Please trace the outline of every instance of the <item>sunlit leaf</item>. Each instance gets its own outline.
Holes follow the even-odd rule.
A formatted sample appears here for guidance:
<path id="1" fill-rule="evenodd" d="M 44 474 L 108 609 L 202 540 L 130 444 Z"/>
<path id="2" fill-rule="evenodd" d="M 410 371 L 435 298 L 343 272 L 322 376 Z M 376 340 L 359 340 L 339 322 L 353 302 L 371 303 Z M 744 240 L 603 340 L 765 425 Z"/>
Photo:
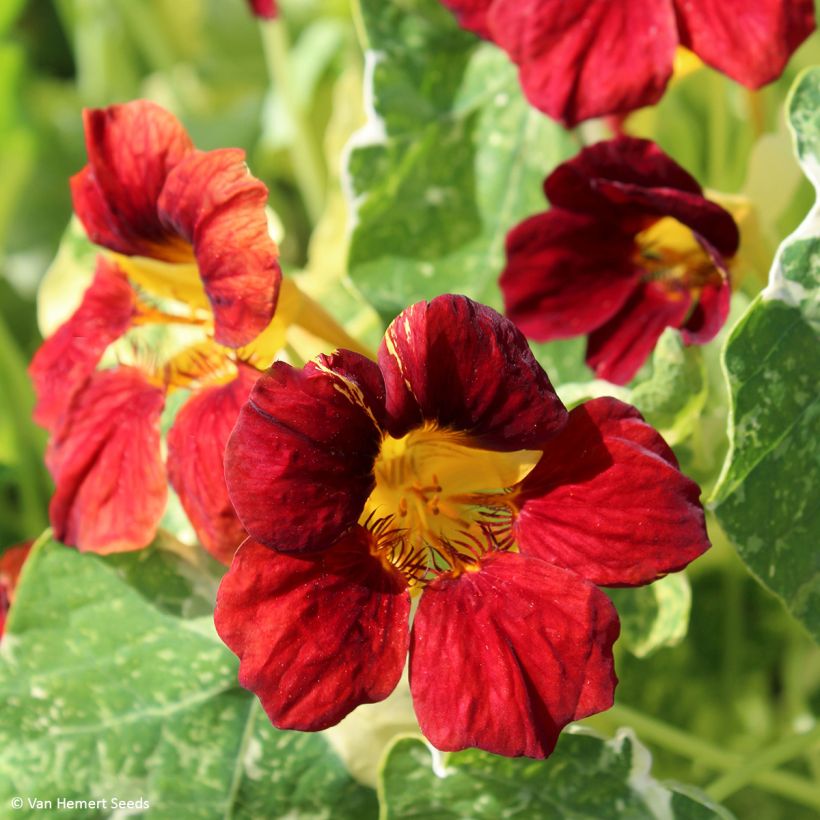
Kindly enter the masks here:
<path id="1" fill-rule="evenodd" d="M 651 756 L 630 730 L 621 730 L 613 740 L 607 741 L 585 732 L 564 732 L 552 757 L 544 761 L 504 758 L 474 750 L 444 755 L 434 751 L 421 739 L 403 738 L 392 747 L 383 766 L 381 789 L 384 817 L 394 820 L 401 818 L 466 818 L 494 820 L 501 817 L 546 817 L 561 820 L 616 817 L 652 820 L 690 820 L 732 816 L 728 812 L 693 790 L 684 791 L 656 780 L 650 775 Z"/>
<path id="2" fill-rule="evenodd" d="M 4 705 L 0 717 L 0 805 L 9 806 L 12 797 L 23 795 L 56 802 L 59 797 L 79 800 L 108 799 L 108 811 L 66 810 L 59 813 L 66 818 L 112 817 L 110 799 L 148 801 L 152 818 L 253 818 L 282 816 L 364 818 L 376 816 L 375 793 L 355 783 L 321 736 L 274 730 L 253 696 L 237 687 L 237 662 L 215 635 L 210 614 L 215 577 L 174 551 L 143 552 L 109 558 L 83 554 L 49 541 L 36 548 L 25 567 L 0 649 L 0 690 Z"/>
<path id="3" fill-rule="evenodd" d="M 782 243 L 774 262 L 767 288 L 756 298 L 730 335 L 723 354 L 731 395 L 730 451 L 714 496 L 717 516 L 749 568 L 763 584 L 778 595 L 815 638 L 820 638 L 820 551 L 816 548 L 820 513 L 817 495 L 817 477 L 820 464 L 820 283 L 820 206 L 816 205 L 796 232 Z M 816 188 L 820 191 L 820 69 L 811 69 L 799 78 L 790 97 L 789 116 L 801 165 Z"/>

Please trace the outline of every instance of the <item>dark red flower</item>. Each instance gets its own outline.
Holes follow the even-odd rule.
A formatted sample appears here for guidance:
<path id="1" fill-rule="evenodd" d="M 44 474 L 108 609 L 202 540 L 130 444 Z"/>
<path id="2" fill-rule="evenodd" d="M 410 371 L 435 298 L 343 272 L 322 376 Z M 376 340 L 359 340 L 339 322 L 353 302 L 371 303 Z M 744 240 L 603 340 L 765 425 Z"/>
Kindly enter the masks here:
<path id="1" fill-rule="evenodd" d="M 557 167 L 545 182 L 545 192 L 553 207 L 520 223 L 507 236 L 507 265 L 500 279 L 507 315 L 532 339 L 543 341 L 588 334 L 587 362 L 598 376 L 619 384 L 629 381 L 647 358 L 665 327 L 680 328 L 686 344 L 702 344 L 714 338 L 726 320 L 731 295 L 727 260 L 738 250 L 738 229 L 730 213 L 704 197 L 698 182 L 650 141 L 621 137 L 588 147 L 571 160 Z"/>
<path id="2" fill-rule="evenodd" d="M 589 118 L 611 114 L 621 114 L 659 101 L 670 77 L 676 48 L 680 45 L 692 50 L 706 63 L 752 89 L 774 80 L 782 73 L 792 53 L 815 28 L 813 0 L 661 0 L 639 3 L 634 0 L 442 0 L 443 4 L 454 11 L 462 26 L 501 46 L 518 67 L 524 92 L 534 106 L 570 126 Z"/>
<path id="3" fill-rule="evenodd" d="M 102 247 L 96 273 L 77 310 L 39 349 L 29 368 L 38 398 L 34 418 L 52 433 L 46 460 L 57 487 L 49 509 L 55 537 L 80 549 L 104 553 L 142 548 L 152 540 L 165 508 L 168 479 L 161 451 L 160 420 L 167 394 L 181 388 L 192 392 L 168 433 L 168 475 L 205 548 L 226 564 L 245 536 L 228 498 L 221 464 L 227 436 L 259 370 L 269 365 L 283 340 L 285 320 L 273 317 L 281 280 L 275 244 L 267 234 L 266 187 L 248 173 L 241 150 L 196 151 L 176 118 L 156 105 L 141 101 L 84 113 L 89 163 L 72 181 L 75 208 L 90 238 Z M 160 326 L 186 332 L 184 344 L 158 346 L 150 332 Z M 111 345 L 123 339 L 115 354 L 103 359 Z"/>
<path id="4" fill-rule="evenodd" d="M 384 699 L 398 682 L 409 648 L 411 689 L 421 728 L 436 747 L 447 751 L 476 746 L 498 754 L 543 757 L 550 753 L 563 725 L 610 707 L 616 685 L 611 648 L 619 629 L 616 611 L 597 585 L 645 584 L 690 562 L 708 547 L 697 486 L 680 473 L 665 442 L 633 409 L 613 399 L 598 399 L 567 413 L 513 323 L 464 297 L 446 295 L 408 308 L 389 326 L 376 363 L 344 350 L 297 369 L 279 362 L 257 381 L 226 448 L 226 476 L 231 499 L 251 538 L 242 545 L 220 587 L 215 618 L 218 633 L 240 659 L 240 682 L 257 694 L 273 723 L 282 728 L 316 730 L 331 726 L 359 704 Z M 422 596 L 411 629 L 410 600 Z"/>
<path id="5" fill-rule="evenodd" d="M 14 598 L 15 591 L 22 568 L 29 554 L 33 542 L 31 540 L 9 548 L 0 555 L 0 639 L 3 634 L 8 613 Z"/>
<path id="6" fill-rule="evenodd" d="M 259 18 L 268 20 L 273 19 L 277 16 L 278 12 L 276 0 L 248 0 L 252 13 Z"/>

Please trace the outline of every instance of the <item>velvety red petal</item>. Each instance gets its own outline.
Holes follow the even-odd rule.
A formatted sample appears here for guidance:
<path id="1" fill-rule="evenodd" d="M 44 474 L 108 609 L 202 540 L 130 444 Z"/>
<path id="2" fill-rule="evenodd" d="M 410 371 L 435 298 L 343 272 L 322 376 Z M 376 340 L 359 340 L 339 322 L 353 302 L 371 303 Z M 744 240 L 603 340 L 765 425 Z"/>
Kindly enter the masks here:
<path id="1" fill-rule="evenodd" d="M 706 63 L 751 88 L 756 88 L 775 80 L 782 73 L 791 55 L 815 28 L 813 0 L 698 0 L 694 3 L 675 0 L 681 43 L 695 52 Z"/>
<path id="2" fill-rule="evenodd" d="M 275 0 L 248 0 L 253 14 L 262 19 L 274 19 L 278 13 L 277 5 Z"/>
<path id="3" fill-rule="evenodd" d="M 674 456 L 659 434 L 644 421 L 636 409 L 611 398 L 598 398 L 572 409 L 568 426 L 550 442 L 541 461 L 525 480 L 517 503 L 520 508 L 514 527 L 521 551 L 570 570 L 594 583 L 609 586 L 633 586 L 649 583 L 668 573 L 680 570 L 709 548 L 698 486 L 679 471 Z"/>
<path id="4" fill-rule="evenodd" d="M 548 377 L 533 356 L 522 333 L 508 320 L 496 312 L 465 297 L 448 294 L 407 308 L 389 326 L 379 352 L 379 364 L 385 380 L 390 434 L 398 438 L 424 422 L 467 433 L 485 448 L 506 451 L 537 448 L 566 422 L 566 410 L 554 391 Z"/>
<path id="5" fill-rule="evenodd" d="M 699 195 L 670 189 L 644 188 L 638 186 L 600 180 L 597 188 L 620 211 L 619 220 L 622 224 L 634 220 L 638 227 L 655 218 L 667 216 L 675 219 L 692 230 L 696 238 L 713 258 L 718 267 L 725 268 L 724 259 L 734 255 L 739 245 L 739 230 L 731 214 L 723 208 Z"/>
<path id="6" fill-rule="evenodd" d="M 154 536 L 166 503 L 166 478 L 160 452 L 160 417 L 164 403 L 163 391 L 148 382 L 140 371 L 126 366 L 93 374 L 82 389 L 76 393 L 61 420 L 48 448 L 46 460 L 56 485 L 49 511 L 55 538 L 81 550 L 106 554 L 145 547 Z"/>
<path id="7" fill-rule="evenodd" d="M 499 281 L 507 315 L 529 338 L 545 341 L 585 334 L 609 320 L 623 305 L 636 285 L 639 273 L 633 262 L 635 247 L 633 237 L 620 231 L 615 224 L 554 207 L 550 211 L 529 218 L 510 231 L 507 238 L 507 264 Z"/>
<path id="8" fill-rule="evenodd" d="M 638 285 L 620 311 L 606 323 L 591 333 L 588 338 L 586 362 L 598 377 L 616 384 L 625 384 L 632 379 L 651 353 L 660 336 L 666 327 L 680 327 L 688 314 L 691 304 L 691 293 L 683 288 L 668 289 L 653 282 L 646 282 Z"/>
<path id="9" fill-rule="evenodd" d="M 219 561 L 229 565 L 236 550 L 247 535 L 235 512 L 229 497 L 224 475 L 224 452 L 230 434 L 259 374 L 251 368 L 242 366 L 236 378 L 225 384 L 207 386 L 193 394 L 177 415 L 167 437 L 168 452 L 167 465 L 169 478 L 204 548 Z"/>
<path id="10" fill-rule="evenodd" d="M 253 538 L 282 551 L 322 550 L 355 524 L 374 485 L 373 466 L 380 448 L 382 433 L 370 408 L 383 403 L 383 386 L 380 395 L 369 393 L 373 384 L 382 384 L 376 364 L 356 353 L 344 352 L 336 357 L 344 376 L 314 362 L 299 370 L 278 361 L 258 380 L 247 403 L 242 409 L 226 449 L 225 472 L 230 497 L 242 523 Z"/>
<path id="11" fill-rule="evenodd" d="M 729 212 L 703 197 L 700 184 L 652 141 L 623 136 L 595 144 L 584 149 L 575 157 L 557 167 L 545 182 L 545 192 L 554 206 L 616 222 L 626 232 L 638 232 L 659 217 L 668 216 L 674 218 L 694 231 L 710 251 L 729 258 L 736 252 L 739 242 L 737 225 Z"/>
<path id="12" fill-rule="evenodd" d="M 618 614 L 605 594 L 576 575 L 530 556 L 497 552 L 484 558 L 478 571 L 442 576 L 424 590 L 414 621 L 410 657 L 410 686 L 421 730 L 435 747 L 446 752 L 475 747 L 500 755 L 544 758 L 552 752 L 561 729 L 570 722 L 611 707 L 616 681 L 611 648 L 619 632 Z"/>
<path id="13" fill-rule="evenodd" d="M 488 27 L 487 14 L 494 0 L 442 0 L 443 4 L 455 13 L 459 23 L 462 27 L 473 32 L 487 39 L 491 39 L 492 35 Z"/>
<path id="14" fill-rule="evenodd" d="M 671 73 L 677 39 L 674 11 L 670 0 L 495 0 L 488 14 L 487 24 L 494 41 L 504 48 L 519 67 L 523 90 L 532 104 L 570 127 L 590 117 L 626 112 L 655 102 L 661 97 Z"/>
<path id="15" fill-rule="evenodd" d="M 269 236 L 266 213 L 267 187 L 248 172 L 242 149 L 222 149 L 208 152 L 194 152 L 178 163 L 169 175 L 158 204 L 165 225 L 192 243 L 202 279 L 215 316 L 215 337 L 219 343 L 238 348 L 249 342 L 267 327 L 275 309 L 281 278 L 276 245 Z"/>
<path id="16" fill-rule="evenodd" d="M 624 215 L 624 197 L 615 192 L 613 201 L 608 189 L 601 189 L 602 183 L 619 183 L 632 186 L 636 189 L 667 189 L 701 195 L 701 186 L 689 173 L 651 141 L 632 137 L 621 136 L 586 147 L 573 158 L 559 165 L 545 180 L 544 190 L 552 205 L 578 212 L 612 218 Z"/>
<path id="17" fill-rule="evenodd" d="M 681 334 L 686 344 L 704 344 L 712 340 L 724 325 L 729 314 L 731 297 L 731 289 L 727 273 L 724 278 L 719 284 L 705 286 L 698 295 L 696 304 L 686 322 L 681 329 Z"/>
<path id="18" fill-rule="evenodd" d="M 94 279 L 84 294 L 80 305 L 73 315 L 38 349 L 28 369 L 38 398 L 34 413 L 34 421 L 49 430 L 53 429 L 75 393 L 94 371 L 105 349 L 128 330 L 136 308 L 136 296 L 126 277 L 115 264 L 100 256 L 98 260 Z"/>
<path id="19" fill-rule="evenodd" d="M 107 108 L 84 111 L 84 118 L 88 165 L 71 180 L 74 209 L 93 242 L 123 254 L 149 256 L 178 262 L 180 251 L 177 240 L 160 221 L 157 211 L 157 201 L 169 172 L 193 147 L 188 135 L 175 117 L 154 103 L 141 100 Z"/>
<path id="20" fill-rule="evenodd" d="M 403 668 L 409 641 L 410 597 L 403 577 L 369 554 L 368 532 L 358 526 L 339 541 L 315 557 L 303 558 L 280 553 L 249 540 L 240 548 L 219 589 L 214 622 L 221 638 L 240 658 L 239 683 L 256 694 L 273 723 L 280 728 L 314 731 L 332 726 L 358 705 L 383 700 L 397 685 Z"/>

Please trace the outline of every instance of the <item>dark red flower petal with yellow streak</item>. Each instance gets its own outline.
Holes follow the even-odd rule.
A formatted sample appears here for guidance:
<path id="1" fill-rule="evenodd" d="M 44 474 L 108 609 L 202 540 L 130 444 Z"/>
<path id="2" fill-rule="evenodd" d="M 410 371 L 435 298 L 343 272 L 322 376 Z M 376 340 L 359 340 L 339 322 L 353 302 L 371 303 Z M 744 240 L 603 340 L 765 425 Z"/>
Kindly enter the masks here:
<path id="1" fill-rule="evenodd" d="M 757 88 L 778 78 L 785 68 L 792 53 L 811 34 L 815 26 L 813 0 L 700 0 L 696 2 L 676 0 L 676 8 L 681 44 L 694 51 L 706 63 L 748 87 Z"/>
<path id="2" fill-rule="evenodd" d="M 161 220 L 157 210 L 157 202 L 169 172 L 193 149 L 193 144 L 177 118 L 156 104 L 146 101 L 137 101 L 83 112 L 88 160 L 88 165 L 71 180 L 74 209 L 94 243 L 126 255 L 146 256 L 172 262 L 180 261 L 180 256 L 190 257 L 190 249 L 180 248 L 181 242 Z"/>
<path id="3" fill-rule="evenodd" d="M 373 466 L 379 451 L 382 434 L 373 409 L 384 403 L 382 380 L 377 365 L 359 354 L 343 351 L 321 363 L 310 362 L 301 371 L 279 361 L 258 379 L 247 403 L 242 409 L 226 449 L 225 470 L 230 498 L 249 535 L 266 545 L 289 553 L 323 549 L 355 524 L 374 485 Z"/>
<path id="4" fill-rule="evenodd" d="M 523 483 L 516 504 L 519 508 L 513 528 L 522 552 L 566 568 L 601 586 L 632 586 L 646 584 L 686 566 L 709 547 L 697 485 L 680 472 L 673 454 L 661 437 L 634 408 L 609 397 L 587 402 L 571 411 L 569 425 L 545 447 L 544 457 Z"/>
<path id="5" fill-rule="evenodd" d="M 273 723 L 280 728 L 316 731 L 334 725 L 359 704 L 379 701 L 387 697 L 399 681 L 408 649 L 410 597 L 403 577 L 369 553 L 370 534 L 358 526 L 316 557 L 299 557 L 276 552 L 250 539 L 240 548 L 220 586 L 214 619 L 219 635 L 240 658 L 239 683 L 256 694 Z"/>
<path id="6" fill-rule="evenodd" d="M 114 263 L 99 256 L 94 277 L 77 310 L 37 351 L 29 368 L 37 399 L 34 414 L 35 422 L 52 431 L 76 391 L 94 371 L 105 349 L 128 330 L 136 310 L 136 296 L 126 277 Z"/>
<path id="7" fill-rule="evenodd" d="M 487 14 L 487 24 L 493 40 L 504 49 L 518 66 L 524 93 L 533 105 L 569 127 L 597 115 L 623 113 L 655 102 L 661 97 L 671 74 L 677 39 L 674 11 L 670 2 L 654 0 L 495 0 Z"/>
<path id="8" fill-rule="evenodd" d="M 616 683 L 611 647 L 620 632 L 616 610 L 604 593 L 578 575 L 530 556 L 500 552 L 483 557 L 477 570 L 442 576 L 425 589 L 414 620 L 410 654 L 410 686 L 421 730 L 436 748 L 450 752 L 474 746 L 499 755 L 544 758 L 553 750 L 561 729 L 568 723 L 611 707 Z"/>
<path id="9" fill-rule="evenodd" d="M 419 302 L 403 311 L 389 326 L 379 350 L 378 361 L 386 384 L 388 428 L 391 435 L 399 439 L 413 428 L 426 423 L 467 433 L 478 447 L 507 451 L 538 448 L 566 423 L 566 410 L 554 391 L 549 379 L 532 354 L 523 335 L 510 321 L 491 309 L 465 297 L 446 294 L 427 302 Z"/>
<path id="10" fill-rule="evenodd" d="M 277 16 L 278 12 L 276 0 L 249 0 L 249 4 L 251 8 L 252 13 L 259 18 L 268 20 L 273 19 Z"/>
<path id="11" fill-rule="evenodd" d="M 165 506 L 166 496 L 166 478 L 160 452 L 160 417 L 164 403 L 164 391 L 150 383 L 140 371 L 128 366 L 94 373 L 84 388 L 76 393 L 61 419 L 49 444 L 46 460 L 56 485 L 49 511 L 55 538 L 81 550 L 105 554 L 142 548 L 152 540 Z"/>
<path id="12" fill-rule="evenodd" d="M 224 453 L 228 438 L 259 374 L 252 368 L 241 365 L 237 377 L 225 384 L 207 386 L 195 392 L 178 413 L 168 434 L 167 443 L 168 447 L 167 466 L 169 479 L 204 548 L 220 562 L 229 564 L 237 548 L 247 536 L 229 498 L 224 476 Z"/>
<path id="13" fill-rule="evenodd" d="M 507 236 L 508 263 L 499 281 L 508 317 L 530 338 L 540 342 L 586 334 L 610 318 L 622 307 L 636 287 L 640 273 L 633 260 L 634 238 L 615 225 L 603 223 L 596 218 L 558 208 L 552 209 L 521 222 Z"/>
<path id="14" fill-rule="evenodd" d="M 250 174 L 245 164 L 245 153 L 240 149 L 222 149 L 206 152 L 196 151 L 186 156 L 170 172 L 157 204 L 162 222 L 192 246 L 204 287 L 214 313 L 216 341 L 236 348 L 248 343 L 268 326 L 276 305 L 281 278 L 277 249 L 269 235 L 265 208 L 268 193 L 265 185 Z"/>

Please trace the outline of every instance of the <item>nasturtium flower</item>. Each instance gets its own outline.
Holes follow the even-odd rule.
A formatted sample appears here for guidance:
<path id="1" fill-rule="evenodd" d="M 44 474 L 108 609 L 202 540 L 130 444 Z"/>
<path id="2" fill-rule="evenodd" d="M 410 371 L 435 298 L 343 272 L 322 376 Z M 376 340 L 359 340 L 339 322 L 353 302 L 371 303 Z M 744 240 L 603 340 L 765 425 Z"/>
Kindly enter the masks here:
<path id="1" fill-rule="evenodd" d="M 621 136 L 583 149 L 576 157 L 557 167 L 543 184 L 552 208 L 523 221 L 507 235 L 507 265 L 499 280 L 507 314 L 531 340 L 546 341 L 588 334 L 586 361 L 599 377 L 620 384 L 629 381 L 648 357 L 665 327 L 680 328 L 685 344 L 703 344 L 715 337 L 727 318 L 731 293 L 728 264 L 738 248 L 739 232 L 731 214 L 705 197 L 698 182 L 652 142 Z"/>
<path id="2" fill-rule="evenodd" d="M 283 729 L 318 730 L 332 726 L 359 704 L 382 700 L 396 687 L 409 652 L 410 691 L 422 731 L 438 749 L 451 750 L 474 746 L 499 754 L 544 757 L 552 751 L 563 725 L 610 707 L 616 685 L 611 648 L 620 630 L 616 611 L 598 585 L 640 585 L 682 568 L 709 547 L 697 486 L 680 473 L 669 447 L 632 407 L 605 397 L 566 411 L 516 326 L 499 314 L 462 296 L 445 295 L 404 310 L 388 328 L 376 362 L 342 349 L 298 369 L 277 362 L 256 383 L 226 447 L 226 479 L 235 508 L 250 537 L 239 549 L 218 593 L 215 621 L 219 634 L 240 659 L 240 684 L 255 692 L 273 723 Z M 419 601 L 411 627 L 411 598 Z"/>
<path id="3" fill-rule="evenodd" d="M 30 551 L 33 542 L 29 541 L 9 548 L 0 555 L 0 638 L 4 633 L 7 616 L 13 600 L 20 573 Z"/>
<path id="4" fill-rule="evenodd" d="M 223 450 L 235 418 L 259 372 L 270 364 L 284 339 L 286 304 L 274 315 L 281 282 L 277 247 L 268 234 L 265 185 L 248 173 L 241 149 L 198 152 L 175 117 L 153 104 L 142 101 L 84 112 L 89 164 L 72 179 L 73 206 L 90 239 L 101 247 L 95 275 L 75 313 L 42 345 L 29 368 L 38 398 L 34 418 L 51 433 L 45 460 L 57 485 L 49 510 L 56 538 L 80 549 L 106 553 L 141 548 L 152 540 L 166 505 L 168 476 L 205 548 L 225 563 L 245 536 L 228 498 L 222 470 Z M 162 453 L 160 424 L 168 393 L 188 390 L 188 398 L 167 433 L 167 469 Z"/>
<path id="5" fill-rule="evenodd" d="M 694 52 L 707 64 L 750 88 L 759 88 L 780 76 L 793 52 L 815 28 L 813 0 L 657 0 L 648 3 L 630 0 L 442 0 L 443 4 L 454 11 L 462 26 L 499 45 L 518 67 L 523 91 L 534 106 L 570 126 L 592 117 L 624 113 L 659 101 L 671 76 L 677 47 L 682 46 Z"/>
<path id="6" fill-rule="evenodd" d="M 248 0 L 252 13 L 260 19 L 268 20 L 273 19 L 277 16 L 278 12 L 276 0 Z"/>

